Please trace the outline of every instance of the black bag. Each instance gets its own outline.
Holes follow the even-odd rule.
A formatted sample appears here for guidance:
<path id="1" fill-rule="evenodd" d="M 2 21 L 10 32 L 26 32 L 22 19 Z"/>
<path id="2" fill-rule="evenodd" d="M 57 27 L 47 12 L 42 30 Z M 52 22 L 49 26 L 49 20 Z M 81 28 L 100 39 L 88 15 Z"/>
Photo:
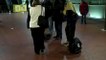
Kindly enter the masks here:
<path id="1" fill-rule="evenodd" d="M 80 38 L 74 38 L 74 43 L 70 44 L 69 45 L 69 51 L 72 53 L 76 54 L 80 53 L 82 48 L 82 44 L 80 40 L 78 39 Z"/>
<path id="2" fill-rule="evenodd" d="M 43 11 L 43 7 L 41 7 L 41 14 L 38 18 L 38 24 L 40 27 L 47 28 L 48 26 L 48 20 L 45 19 L 45 16 L 42 15 Z"/>

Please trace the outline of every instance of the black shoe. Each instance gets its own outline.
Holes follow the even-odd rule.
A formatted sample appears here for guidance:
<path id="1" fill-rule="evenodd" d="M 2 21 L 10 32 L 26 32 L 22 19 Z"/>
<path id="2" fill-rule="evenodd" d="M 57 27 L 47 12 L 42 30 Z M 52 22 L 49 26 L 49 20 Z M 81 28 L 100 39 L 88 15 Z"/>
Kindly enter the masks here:
<path id="1" fill-rule="evenodd" d="M 56 39 L 54 40 L 61 40 L 63 38 L 56 36 L 52 37 Z"/>
<path id="2" fill-rule="evenodd" d="M 40 50 L 35 50 L 35 54 L 39 55 L 40 54 Z"/>
<path id="3" fill-rule="evenodd" d="M 57 36 L 52 37 L 56 39 L 59 37 Z"/>

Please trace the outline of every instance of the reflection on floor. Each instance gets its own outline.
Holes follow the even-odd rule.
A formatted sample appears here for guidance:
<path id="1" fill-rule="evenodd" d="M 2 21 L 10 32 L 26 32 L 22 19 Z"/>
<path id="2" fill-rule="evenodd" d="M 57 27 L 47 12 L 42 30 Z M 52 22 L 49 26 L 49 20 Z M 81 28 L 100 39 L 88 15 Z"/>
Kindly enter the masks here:
<path id="1" fill-rule="evenodd" d="M 26 16 L 27 16 L 25 12 L 25 14 L 21 13 L 16 13 L 12 14 L 0 14 L 0 19 L 2 22 L 0 24 L 0 60 L 106 60 L 106 46 L 105 48 L 106 42 L 106 32 L 102 32 L 101 29 L 103 28 L 103 24 L 104 23 L 90 20 L 88 20 L 88 24 L 84 25 L 81 25 L 78 21 L 76 31 L 76 36 L 82 41 L 83 45 L 82 53 L 80 54 L 74 55 L 76 54 L 70 54 L 67 49 L 67 48 L 62 45 L 61 45 L 60 41 L 51 39 L 48 45 L 48 53 L 45 55 L 35 55 L 34 53 L 33 46 L 33 42 L 30 34 L 30 30 L 26 28 Z"/>

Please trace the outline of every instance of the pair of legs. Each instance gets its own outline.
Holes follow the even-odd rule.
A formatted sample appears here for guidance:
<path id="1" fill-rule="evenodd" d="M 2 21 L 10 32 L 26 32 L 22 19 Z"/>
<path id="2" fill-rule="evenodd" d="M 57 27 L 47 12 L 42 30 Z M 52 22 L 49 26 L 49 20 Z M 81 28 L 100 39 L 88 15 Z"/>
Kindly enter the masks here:
<path id="1" fill-rule="evenodd" d="M 55 23 L 55 28 L 56 34 L 55 38 L 63 39 L 62 38 L 62 22 L 60 21 L 54 21 Z"/>
<path id="2" fill-rule="evenodd" d="M 45 49 L 44 42 L 44 28 L 38 27 L 40 28 L 31 28 L 30 31 L 31 29 L 31 34 L 33 39 L 34 49 L 35 53 L 38 54 L 40 53 L 40 51 Z"/>
<path id="3" fill-rule="evenodd" d="M 67 22 L 67 25 L 65 29 L 67 40 L 69 43 L 70 44 L 72 44 L 74 42 L 75 30 L 76 26 L 76 22 L 74 21 L 73 21 L 70 23 Z"/>
<path id="4" fill-rule="evenodd" d="M 82 15 L 81 18 L 81 24 L 86 24 L 86 15 Z"/>
<path id="5" fill-rule="evenodd" d="M 56 12 L 52 18 L 54 22 L 55 26 L 56 36 L 53 38 L 60 39 L 61 41 L 62 37 L 62 27 L 63 15 L 62 14 L 57 12 L 57 14 Z"/>
<path id="6" fill-rule="evenodd" d="M 76 25 L 76 24 L 78 17 L 77 15 L 72 15 L 75 14 L 72 10 L 67 10 L 66 14 L 66 18 L 67 24 L 65 29 L 66 33 L 67 40 L 69 43 L 69 45 L 72 45 L 70 44 L 74 42 L 75 31 Z"/>
<path id="7" fill-rule="evenodd" d="M 48 20 L 49 26 L 49 30 L 52 35 L 53 32 L 53 21 L 51 17 L 49 17 Z"/>

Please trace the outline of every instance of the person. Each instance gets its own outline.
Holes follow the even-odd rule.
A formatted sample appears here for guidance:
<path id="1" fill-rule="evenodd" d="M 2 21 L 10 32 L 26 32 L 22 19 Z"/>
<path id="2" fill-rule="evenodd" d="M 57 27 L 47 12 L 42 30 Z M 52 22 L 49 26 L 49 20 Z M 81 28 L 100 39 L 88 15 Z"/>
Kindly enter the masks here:
<path id="1" fill-rule="evenodd" d="M 71 42 L 72 39 L 73 39 L 74 36 L 75 26 L 74 25 L 75 25 L 75 21 L 73 21 L 73 18 L 71 18 L 72 16 L 71 15 L 72 13 L 70 11 L 72 11 L 73 13 L 76 13 L 75 7 L 74 7 L 73 3 L 70 0 L 66 0 L 65 6 L 64 6 L 64 11 L 63 12 L 65 16 L 65 20 L 66 20 L 66 26 L 63 29 L 64 29 L 66 34 L 65 34 L 66 39 L 63 38 L 61 42 L 64 45 L 67 45 L 68 44 L 68 42 Z M 71 36 L 70 34 L 72 34 Z M 70 15 L 69 15 L 70 12 Z M 66 14 L 66 13 L 68 13 Z M 67 14 L 68 14 L 68 15 Z M 70 17 L 70 18 L 69 18 Z M 73 27 L 72 27 L 73 26 Z"/>
<path id="2" fill-rule="evenodd" d="M 53 30 L 53 22 L 51 18 L 52 14 L 52 7 L 53 9 L 52 2 L 49 0 L 44 0 L 43 4 L 45 7 L 45 19 L 48 20 L 48 27 L 46 31 L 47 31 L 45 36 L 49 38 L 45 39 L 48 40 L 51 38 Z"/>
<path id="3" fill-rule="evenodd" d="M 77 53 L 78 52 L 79 54 L 80 50 L 81 49 L 77 48 L 79 46 L 75 44 L 79 44 L 80 43 L 75 43 L 76 39 L 75 41 L 75 35 L 76 23 L 78 19 L 78 16 L 75 10 L 75 8 L 71 1 L 69 0 L 66 2 L 66 4 L 65 8 L 64 13 L 66 16 L 66 20 L 67 22 L 65 30 L 66 33 L 67 43 L 65 43 L 65 46 L 67 46 L 69 51 L 72 53 Z"/>
<path id="4" fill-rule="evenodd" d="M 45 46 L 44 46 L 44 28 L 41 27 L 38 25 L 38 18 L 41 15 L 41 10 L 44 13 L 42 14 L 44 16 L 45 15 L 45 8 L 42 6 L 41 3 L 39 2 L 39 0 L 33 0 L 32 4 L 31 4 L 31 7 L 30 7 L 30 16 L 31 17 L 29 22 L 29 26 L 31 31 L 31 34 L 33 39 L 33 43 L 34 43 L 34 50 L 36 54 L 44 53 L 44 50 L 45 50 Z M 41 8 L 42 7 L 42 8 Z M 43 9 L 42 9 L 43 8 Z"/>
<path id="5" fill-rule="evenodd" d="M 88 5 L 88 3 L 83 0 L 82 1 L 80 4 L 80 12 L 82 16 L 81 17 L 81 24 L 86 24 L 86 16 L 89 10 Z"/>
<path id="6" fill-rule="evenodd" d="M 56 37 L 55 35 L 54 38 L 58 39 L 56 40 L 61 40 L 62 38 L 62 26 L 63 16 L 63 12 L 62 11 L 64 10 L 65 0 L 55 0 L 53 6 L 53 14 L 52 18 L 55 24 Z"/>

